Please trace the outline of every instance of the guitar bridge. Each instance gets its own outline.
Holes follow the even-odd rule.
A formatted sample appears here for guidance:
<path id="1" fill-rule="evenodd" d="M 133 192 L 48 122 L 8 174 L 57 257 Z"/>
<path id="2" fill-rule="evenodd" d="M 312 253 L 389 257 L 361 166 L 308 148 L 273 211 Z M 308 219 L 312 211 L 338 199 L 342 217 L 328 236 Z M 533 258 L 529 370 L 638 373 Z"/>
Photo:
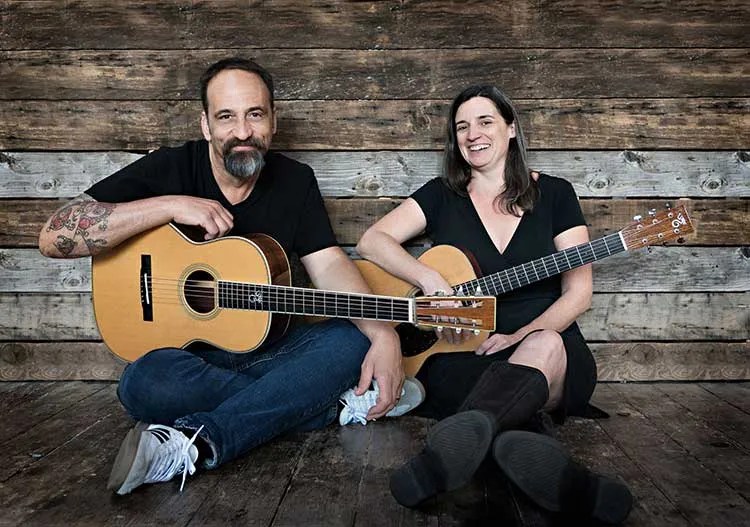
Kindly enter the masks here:
<path id="1" fill-rule="evenodd" d="M 143 321 L 153 321 L 153 305 L 152 282 L 152 278 L 151 255 L 143 254 L 141 256 L 140 281 L 140 293 L 142 312 Z"/>

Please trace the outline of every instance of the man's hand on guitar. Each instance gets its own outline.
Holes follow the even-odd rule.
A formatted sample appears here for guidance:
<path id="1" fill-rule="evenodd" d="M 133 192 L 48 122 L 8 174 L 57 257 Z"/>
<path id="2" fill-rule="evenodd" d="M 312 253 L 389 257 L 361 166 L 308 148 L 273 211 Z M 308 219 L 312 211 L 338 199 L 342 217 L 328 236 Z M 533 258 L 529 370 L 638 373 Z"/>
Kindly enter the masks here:
<path id="1" fill-rule="evenodd" d="M 475 351 L 475 355 L 490 355 L 507 348 L 515 344 L 521 340 L 519 336 L 515 334 L 508 335 L 504 334 L 493 334 L 478 347 Z"/>
<path id="2" fill-rule="evenodd" d="M 165 201 L 170 208 L 173 221 L 186 225 L 200 226 L 205 232 L 204 240 L 211 240 L 222 236 L 233 228 L 233 215 L 217 201 L 189 196 L 165 196 Z"/>
<path id="3" fill-rule="evenodd" d="M 401 351 L 399 338 L 395 331 L 390 329 L 379 333 L 377 337 L 371 339 L 371 346 L 362 364 L 361 376 L 355 392 L 357 395 L 361 395 L 369 389 L 373 378 L 377 380 L 379 391 L 379 395 L 375 406 L 370 409 L 367 415 L 368 420 L 376 419 L 383 416 L 394 407 L 399 398 L 404 380 Z"/>

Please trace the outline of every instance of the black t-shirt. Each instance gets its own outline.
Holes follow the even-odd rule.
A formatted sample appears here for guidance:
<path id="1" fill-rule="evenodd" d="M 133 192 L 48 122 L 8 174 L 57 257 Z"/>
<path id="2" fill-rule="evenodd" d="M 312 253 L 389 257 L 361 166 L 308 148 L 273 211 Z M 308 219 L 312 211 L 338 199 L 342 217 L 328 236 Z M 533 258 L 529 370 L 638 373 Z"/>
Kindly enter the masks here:
<path id="1" fill-rule="evenodd" d="M 92 186 L 86 193 L 98 201 L 120 203 L 164 195 L 185 195 L 217 200 L 234 216 L 234 227 L 229 234 L 238 235 L 261 233 L 269 235 L 277 240 L 288 254 L 295 253 L 300 257 L 337 244 L 313 171 L 310 167 L 272 151 L 265 155 L 266 163 L 251 194 L 244 201 L 232 206 L 221 191 L 212 173 L 209 159 L 208 144 L 205 140 L 187 142 L 180 147 L 170 148 L 164 147 L 140 159 Z"/>
<path id="2" fill-rule="evenodd" d="M 479 267 L 484 276 L 558 252 L 553 243 L 554 237 L 568 229 L 585 223 L 579 203 L 571 184 L 563 179 L 540 173 L 538 181 L 540 197 L 532 211 L 524 214 L 504 253 L 500 253 L 489 236 L 469 196 L 461 196 L 451 190 L 441 178 L 431 180 L 411 195 L 421 208 L 427 220 L 426 233 L 436 245 L 443 244 L 453 245 L 470 254 Z M 497 310 L 497 331 L 506 334 L 512 333 L 538 316 L 561 295 L 561 276 L 557 275 L 500 295 Z"/>

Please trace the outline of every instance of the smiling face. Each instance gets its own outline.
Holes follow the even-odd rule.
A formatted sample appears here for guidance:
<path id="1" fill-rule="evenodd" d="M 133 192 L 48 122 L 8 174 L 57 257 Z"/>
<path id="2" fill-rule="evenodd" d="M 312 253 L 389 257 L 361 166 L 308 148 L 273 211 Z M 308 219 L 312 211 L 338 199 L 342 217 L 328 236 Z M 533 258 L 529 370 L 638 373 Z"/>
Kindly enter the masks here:
<path id="1" fill-rule="evenodd" d="M 276 130 L 276 117 L 272 106 L 268 89 L 260 77 L 253 73 L 237 69 L 229 69 L 220 72 L 208 83 L 207 91 L 208 111 L 202 114 L 201 125 L 204 137 L 209 142 L 212 164 L 216 164 L 215 169 L 222 167 L 231 175 L 239 179 L 249 179 L 259 174 L 264 162 L 264 155 L 270 148 L 272 137 Z"/>
<path id="2" fill-rule="evenodd" d="M 459 106 L 456 112 L 454 125 L 458 147 L 463 158 L 473 170 L 490 171 L 497 169 L 503 170 L 507 156 L 510 140 L 516 136 L 515 125 L 506 123 L 493 101 L 485 97 L 478 96 L 470 99 Z"/>

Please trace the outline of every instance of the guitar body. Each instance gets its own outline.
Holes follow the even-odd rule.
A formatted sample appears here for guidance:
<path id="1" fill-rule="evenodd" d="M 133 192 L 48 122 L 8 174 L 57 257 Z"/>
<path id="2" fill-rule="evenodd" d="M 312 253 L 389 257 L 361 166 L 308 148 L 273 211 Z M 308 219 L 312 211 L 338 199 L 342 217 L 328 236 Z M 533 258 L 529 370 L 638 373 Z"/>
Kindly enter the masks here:
<path id="1" fill-rule="evenodd" d="M 173 225 L 167 224 L 130 239 L 114 250 L 95 256 L 92 261 L 92 280 L 94 312 L 101 336 L 114 354 L 131 362 L 153 349 L 164 347 L 182 347 L 196 341 L 206 342 L 223 349 L 235 352 L 251 351 L 267 340 L 279 337 L 288 327 L 289 316 L 260 311 L 225 309 L 217 307 L 214 284 L 217 279 L 289 286 L 291 277 L 288 262 L 283 250 L 275 240 L 265 235 L 254 235 L 246 238 L 235 236 L 204 242 L 193 242 Z M 144 261 L 149 267 L 154 279 L 151 290 L 144 292 L 143 283 Z M 185 295 L 185 288 L 202 288 L 199 303 Z M 151 295 L 152 307 L 149 313 L 144 312 L 143 294 Z"/>
<path id="2" fill-rule="evenodd" d="M 432 329 L 424 330 L 402 325 L 399 332 L 402 342 L 403 366 L 407 376 L 414 376 L 428 358 L 435 353 L 442 353 L 466 351 L 472 351 L 488 338 L 489 332 L 483 331 L 458 345 L 449 344 L 443 339 L 437 339 Z M 440 245 L 431 248 L 419 257 L 419 261 L 428 266 L 439 271 L 444 278 L 452 285 L 460 284 L 477 278 L 471 260 L 460 250 L 450 245 Z M 368 284 L 375 294 L 405 297 L 415 296 L 418 292 L 416 287 L 388 273 L 374 263 L 364 260 L 356 260 L 356 264 Z M 474 294 L 474 291 L 464 291 L 466 295 Z"/>

